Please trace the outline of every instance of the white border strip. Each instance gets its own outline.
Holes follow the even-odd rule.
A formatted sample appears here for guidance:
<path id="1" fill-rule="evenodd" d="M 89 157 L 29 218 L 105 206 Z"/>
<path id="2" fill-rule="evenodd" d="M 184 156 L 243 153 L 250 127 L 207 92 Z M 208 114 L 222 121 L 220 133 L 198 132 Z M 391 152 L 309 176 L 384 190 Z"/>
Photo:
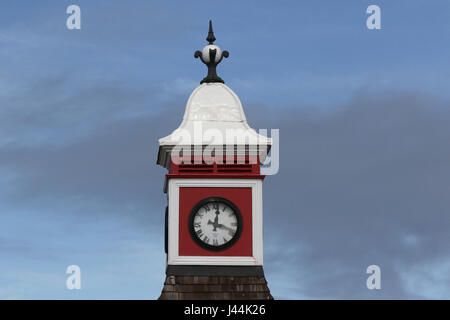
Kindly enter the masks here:
<path id="1" fill-rule="evenodd" d="M 171 265 L 244 265 L 263 266 L 263 236 L 262 213 L 262 181 L 259 179 L 170 179 L 168 191 L 169 213 L 168 221 L 169 225 L 168 232 L 168 258 L 167 263 Z M 224 188 L 248 187 L 252 188 L 252 256 L 179 256 L 179 191 L 180 187 L 226 187 Z"/>

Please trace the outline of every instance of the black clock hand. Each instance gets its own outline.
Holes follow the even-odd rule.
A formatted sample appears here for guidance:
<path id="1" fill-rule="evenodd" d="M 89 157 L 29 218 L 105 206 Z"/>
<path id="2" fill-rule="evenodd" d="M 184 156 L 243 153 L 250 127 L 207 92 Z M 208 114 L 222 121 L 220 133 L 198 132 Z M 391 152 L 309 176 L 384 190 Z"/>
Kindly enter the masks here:
<path id="1" fill-rule="evenodd" d="M 217 209 L 215 213 L 216 215 L 214 219 L 213 230 L 214 231 L 216 231 L 217 226 L 219 225 L 218 221 L 218 217 L 220 213 L 221 212 Z"/>
<path id="2" fill-rule="evenodd" d="M 229 227 L 222 224 L 218 224 L 217 226 L 218 228 L 222 228 L 229 231 L 234 232 L 235 232 L 235 230 Z"/>
<path id="3" fill-rule="evenodd" d="M 208 220 L 207 224 L 209 225 L 213 225 L 213 231 L 216 231 L 216 229 L 218 226 L 219 225 L 218 220 L 218 216 L 217 214 L 214 220 L 214 222 L 210 220 Z"/>

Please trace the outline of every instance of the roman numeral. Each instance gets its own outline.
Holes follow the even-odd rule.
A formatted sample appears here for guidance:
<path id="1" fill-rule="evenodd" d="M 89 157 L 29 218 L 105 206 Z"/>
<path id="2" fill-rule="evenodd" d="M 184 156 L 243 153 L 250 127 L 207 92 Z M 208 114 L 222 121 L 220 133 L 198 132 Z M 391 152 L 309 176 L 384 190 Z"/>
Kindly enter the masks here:
<path id="1" fill-rule="evenodd" d="M 205 243 L 209 244 L 209 240 L 210 240 L 206 235 L 203 240 Z"/>
<path id="2" fill-rule="evenodd" d="M 200 228 L 201 226 L 201 224 L 199 223 L 194 223 L 194 228 Z"/>
<path id="3" fill-rule="evenodd" d="M 219 210 L 219 204 L 217 203 L 213 203 L 212 206 L 214 210 Z"/>
<path id="4" fill-rule="evenodd" d="M 201 229 L 200 229 L 196 231 L 197 236 L 200 238 L 203 236 L 203 233 Z"/>
<path id="5" fill-rule="evenodd" d="M 217 239 L 213 239 L 213 244 L 214 246 L 218 246 L 218 243 Z"/>
<path id="6" fill-rule="evenodd" d="M 210 209 L 208 205 L 205 205 L 204 207 L 206 211 L 210 211 Z"/>
<path id="7" fill-rule="evenodd" d="M 223 239 L 223 243 L 224 243 L 228 242 L 228 238 L 227 240 L 224 236 Z"/>

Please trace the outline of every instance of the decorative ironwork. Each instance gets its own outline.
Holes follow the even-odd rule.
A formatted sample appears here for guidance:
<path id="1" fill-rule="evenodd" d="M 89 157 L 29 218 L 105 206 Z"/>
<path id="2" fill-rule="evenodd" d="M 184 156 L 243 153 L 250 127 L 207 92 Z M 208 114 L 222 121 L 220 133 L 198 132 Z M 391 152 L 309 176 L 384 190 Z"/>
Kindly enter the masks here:
<path id="1" fill-rule="evenodd" d="M 212 26 L 212 22 L 210 19 L 209 24 L 209 30 L 208 35 L 206 39 L 209 44 L 204 47 L 202 51 L 199 50 L 195 51 L 194 56 L 196 58 L 200 58 L 203 63 L 208 67 L 208 73 L 206 77 L 200 82 L 201 84 L 206 83 L 211 83 L 215 82 L 224 83 L 224 81 L 217 75 L 216 70 L 217 65 L 222 61 L 223 57 L 228 58 L 230 52 L 226 51 L 222 51 L 217 45 L 213 44 L 216 39 L 213 30 Z"/>

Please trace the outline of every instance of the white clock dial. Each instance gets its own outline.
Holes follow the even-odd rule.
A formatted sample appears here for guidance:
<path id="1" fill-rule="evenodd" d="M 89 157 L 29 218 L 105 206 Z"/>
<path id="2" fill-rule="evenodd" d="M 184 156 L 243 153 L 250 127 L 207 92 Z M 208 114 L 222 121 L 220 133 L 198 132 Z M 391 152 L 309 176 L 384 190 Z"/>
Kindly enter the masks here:
<path id="1" fill-rule="evenodd" d="M 225 199 L 217 198 L 210 198 L 199 203 L 193 210 L 191 220 L 191 233 L 197 238 L 197 242 L 208 248 L 214 248 L 218 249 L 234 242 L 239 235 L 240 219 L 240 213 L 235 211 L 237 211 L 237 207 Z"/>

